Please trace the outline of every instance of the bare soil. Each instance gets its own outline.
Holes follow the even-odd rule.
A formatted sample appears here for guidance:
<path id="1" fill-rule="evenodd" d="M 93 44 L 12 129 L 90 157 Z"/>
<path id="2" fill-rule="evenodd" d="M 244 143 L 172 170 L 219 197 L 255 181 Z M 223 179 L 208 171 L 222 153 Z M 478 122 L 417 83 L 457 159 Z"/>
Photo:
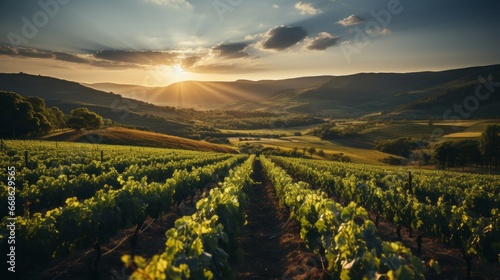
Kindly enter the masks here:
<path id="1" fill-rule="evenodd" d="M 382 240 L 387 241 L 401 241 L 407 247 L 412 249 L 413 253 L 420 257 L 423 261 L 427 262 L 433 259 L 438 261 L 441 269 L 441 274 L 438 275 L 433 269 L 429 269 L 426 274 L 426 279 L 444 279 L 457 280 L 466 279 L 466 264 L 464 260 L 461 256 L 460 250 L 443 243 L 438 237 L 428 236 L 423 236 L 421 253 L 417 255 L 417 237 L 418 233 L 413 232 L 413 237 L 409 237 L 409 231 L 405 227 L 401 231 L 401 240 L 397 238 L 396 230 L 397 226 L 381 217 L 379 217 L 378 232 Z M 482 262 L 478 259 L 474 259 L 472 266 L 471 279 L 477 280 L 484 279 L 500 279 L 500 263 L 493 263 L 493 264 Z M 371 219 L 375 221 L 375 215 L 371 214 Z"/>
<path id="2" fill-rule="evenodd" d="M 273 187 L 271 183 L 264 173 L 260 161 L 256 160 L 254 167 L 254 179 L 256 183 L 248 194 L 249 200 L 249 207 L 247 211 L 247 219 L 248 223 L 244 228 L 239 239 L 243 252 L 243 260 L 234 267 L 236 279 L 328 279 L 329 275 L 323 268 L 323 264 L 314 253 L 307 249 L 299 234 L 299 225 L 295 220 L 289 219 L 290 213 L 284 208 L 280 206 Z"/>

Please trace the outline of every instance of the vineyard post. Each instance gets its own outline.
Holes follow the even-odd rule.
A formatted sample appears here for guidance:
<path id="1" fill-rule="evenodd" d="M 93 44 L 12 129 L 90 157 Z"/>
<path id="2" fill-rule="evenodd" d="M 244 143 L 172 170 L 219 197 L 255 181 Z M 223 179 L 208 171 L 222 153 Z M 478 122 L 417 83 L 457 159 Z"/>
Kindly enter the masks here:
<path id="1" fill-rule="evenodd" d="M 2 139 L 0 139 L 1 141 L 1 149 L 4 153 L 5 152 L 4 145 L 4 140 Z"/>
<path id="2" fill-rule="evenodd" d="M 29 154 L 27 150 L 26 150 L 24 154 L 25 164 L 26 168 L 28 166 L 29 160 Z"/>
<path id="3" fill-rule="evenodd" d="M 101 156 L 101 162 L 104 162 L 104 152 L 102 149 L 100 154 Z"/>
<path id="4" fill-rule="evenodd" d="M 410 198 L 413 194 L 412 185 L 412 173 L 410 170 L 408 173 L 408 191 Z M 413 222 L 411 219 L 411 215 L 410 217 L 410 222 L 408 226 L 409 228 L 409 236 L 410 238 L 413 237 L 413 230 L 412 226 Z M 411 207 L 410 211 L 413 212 L 413 210 Z"/>
<path id="5" fill-rule="evenodd" d="M 413 194 L 412 187 L 412 173 L 413 172 L 409 171 L 408 180 L 408 186 L 409 194 L 411 195 Z"/>

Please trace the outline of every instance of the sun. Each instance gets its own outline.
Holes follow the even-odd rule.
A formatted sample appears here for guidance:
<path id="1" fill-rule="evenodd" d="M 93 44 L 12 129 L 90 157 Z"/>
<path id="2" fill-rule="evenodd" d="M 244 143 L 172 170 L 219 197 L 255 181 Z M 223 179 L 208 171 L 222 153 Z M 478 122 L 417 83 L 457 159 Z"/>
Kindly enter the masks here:
<path id="1" fill-rule="evenodd" d="M 173 71 L 177 74 L 183 74 L 184 72 L 184 70 L 180 64 L 177 64 L 172 67 Z"/>

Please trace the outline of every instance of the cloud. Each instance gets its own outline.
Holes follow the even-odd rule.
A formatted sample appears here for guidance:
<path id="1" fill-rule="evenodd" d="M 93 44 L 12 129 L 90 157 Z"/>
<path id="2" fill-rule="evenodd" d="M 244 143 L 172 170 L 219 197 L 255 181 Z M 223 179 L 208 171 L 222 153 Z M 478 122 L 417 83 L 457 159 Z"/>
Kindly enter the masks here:
<path id="1" fill-rule="evenodd" d="M 364 19 L 358 16 L 354 15 L 350 15 L 350 16 L 339 21 L 338 23 L 344 26 L 356 25 L 357 24 L 361 23 L 365 21 Z"/>
<path id="2" fill-rule="evenodd" d="M 208 48 L 186 49 L 180 49 L 164 51 L 138 50 L 103 50 L 90 53 L 71 53 L 41 50 L 30 48 L 15 48 L 7 46 L 0 46 L 0 57 L 5 56 L 17 58 L 34 58 L 73 63 L 108 69 L 118 69 L 145 68 L 153 66 L 167 66 L 180 65 L 188 71 L 195 73 L 246 73 L 256 71 L 257 68 L 253 59 L 246 51 L 249 43 L 227 43 Z M 240 59 L 245 61 L 232 62 L 233 59 Z"/>
<path id="3" fill-rule="evenodd" d="M 305 40 L 306 42 L 305 48 L 309 50 L 324 50 L 332 46 L 336 45 L 339 39 L 339 37 L 334 36 L 326 32 L 320 32 L 317 37 L 312 38 L 308 38 Z"/>
<path id="4" fill-rule="evenodd" d="M 300 14 L 304 15 L 308 14 L 311 15 L 315 15 L 322 12 L 321 11 L 321 10 L 315 8 L 309 3 L 304 3 L 301 1 L 295 4 L 295 8 L 299 10 L 300 12 Z"/>
<path id="5" fill-rule="evenodd" d="M 48 59 L 73 63 L 85 64 L 105 68 L 132 68 L 141 67 L 145 64 L 151 64 L 151 59 L 155 58 L 154 52 L 113 51 L 101 51 L 91 54 L 79 54 L 51 51 L 41 50 L 30 48 L 13 48 L 2 46 L 0 46 L 0 55 L 21 58 L 31 58 Z M 165 62 L 165 60 L 158 59 L 153 64 L 160 64 L 157 62 Z M 173 61 L 173 59 L 169 59 L 169 61 Z"/>
<path id="6" fill-rule="evenodd" d="M 291 27 L 281 25 L 283 26 L 278 26 L 271 29 L 264 35 L 264 39 L 257 44 L 263 49 L 282 50 L 289 48 L 304 39 L 307 35 L 307 31 L 300 27 Z"/>
<path id="7" fill-rule="evenodd" d="M 102 50 L 104 51 L 99 51 L 94 54 L 94 57 L 100 59 L 118 62 L 130 63 L 134 64 L 145 65 L 171 65 L 176 63 L 176 59 L 178 54 L 174 52 L 164 51 L 138 51 L 116 50 Z"/>
<path id="8" fill-rule="evenodd" d="M 159 5 L 170 6 L 176 8 L 192 8 L 191 4 L 186 0 L 144 0 L 145 2 L 152 3 Z"/>
<path id="9" fill-rule="evenodd" d="M 68 53 L 55 52 L 51 51 L 41 50 L 30 48 L 16 48 L 1 46 L 0 49 L 0 55 L 15 57 L 30 58 L 53 59 L 58 60 L 79 63 L 89 63 L 88 60 L 76 55 Z"/>
<path id="10" fill-rule="evenodd" d="M 377 28 L 368 30 L 367 29 L 367 33 L 370 34 L 384 35 L 388 35 L 392 33 L 389 29 L 385 28 Z"/>
<path id="11" fill-rule="evenodd" d="M 211 63 L 207 64 L 199 65 L 193 67 L 188 70 L 193 73 L 203 74 L 207 73 L 214 74 L 212 73 L 223 74 L 246 73 L 250 73 L 254 72 L 263 71 L 261 67 L 254 65 L 231 64 L 225 63 Z"/>
<path id="12" fill-rule="evenodd" d="M 15 54 L 18 56 L 30 58 L 53 58 L 54 56 L 52 52 L 43 50 L 39 50 L 30 48 L 18 48 L 16 49 L 15 50 Z"/>
<path id="13" fill-rule="evenodd" d="M 274 4 L 273 3 L 272 8 L 276 9 L 280 7 L 278 6 L 280 5 Z"/>
<path id="14" fill-rule="evenodd" d="M 0 47 L 0 55 L 9 55 L 11 56 L 16 54 L 16 53 L 13 48 L 9 47 Z"/>
<path id="15" fill-rule="evenodd" d="M 249 55 L 245 50 L 248 45 L 249 44 L 243 43 L 234 43 L 230 44 L 221 44 L 212 48 L 217 54 L 218 52 L 218 56 L 226 58 L 238 58 L 250 56 Z"/>

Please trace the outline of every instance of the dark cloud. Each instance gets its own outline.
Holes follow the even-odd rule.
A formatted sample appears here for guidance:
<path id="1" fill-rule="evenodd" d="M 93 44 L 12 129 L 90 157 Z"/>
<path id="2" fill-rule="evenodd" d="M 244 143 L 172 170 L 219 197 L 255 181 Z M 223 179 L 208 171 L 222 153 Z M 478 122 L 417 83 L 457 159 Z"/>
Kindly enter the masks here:
<path id="1" fill-rule="evenodd" d="M 54 52 L 54 58 L 57 60 L 65 61 L 75 63 L 81 63 L 86 64 L 90 63 L 90 61 L 73 54 L 67 53 L 58 52 Z"/>
<path id="2" fill-rule="evenodd" d="M 150 51 L 138 51 L 116 50 L 104 50 L 95 53 L 94 56 L 95 58 L 118 62 L 129 63 L 143 65 L 169 65 L 174 64 L 177 54 L 172 52 Z"/>
<path id="3" fill-rule="evenodd" d="M 16 53 L 13 48 L 10 47 L 0 46 L 0 55 L 9 55 L 11 56 L 16 54 Z"/>
<path id="4" fill-rule="evenodd" d="M 67 62 L 75 63 L 86 64 L 98 67 L 109 68 L 126 68 L 139 67 L 138 64 L 114 61 L 100 59 L 96 59 L 91 55 L 81 55 L 69 53 L 61 52 L 49 51 L 41 50 L 30 48 L 13 48 L 4 46 L 0 46 L 0 55 L 10 56 L 10 57 L 33 58 L 37 58 L 48 59 Z"/>
<path id="5" fill-rule="evenodd" d="M 307 35 L 307 31 L 300 27 L 279 26 L 273 28 L 266 33 L 265 38 L 261 43 L 263 48 L 266 49 L 283 50 L 288 48 L 294 45 L 304 39 Z"/>
<path id="6" fill-rule="evenodd" d="M 324 50 L 330 47 L 335 45 L 338 41 L 339 37 L 334 36 L 326 32 L 320 32 L 317 37 L 309 39 L 305 47 L 309 50 Z"/>
<path id="7" fill-rule="evenodd" d="M 234 43 L 230 44 L 221 44 L 213 48 L 213 50 L 217 52 L 220 57 L 227 58 L 238 58 L 250 56 L 249 55 L 245 50 L 248 45 L 247 43 Z"/>
<path id="8" fill-rule="evenodd" d="M 33 58 L 53 58 L 54 56 L 52 52 L 48 51 L 34 49 L 28 48 L 17 48 L 16 51 L 16 55 L 19 56 Z"/>

